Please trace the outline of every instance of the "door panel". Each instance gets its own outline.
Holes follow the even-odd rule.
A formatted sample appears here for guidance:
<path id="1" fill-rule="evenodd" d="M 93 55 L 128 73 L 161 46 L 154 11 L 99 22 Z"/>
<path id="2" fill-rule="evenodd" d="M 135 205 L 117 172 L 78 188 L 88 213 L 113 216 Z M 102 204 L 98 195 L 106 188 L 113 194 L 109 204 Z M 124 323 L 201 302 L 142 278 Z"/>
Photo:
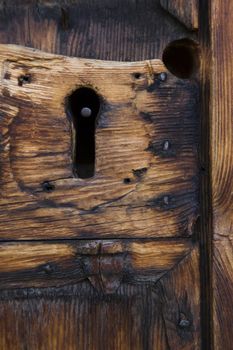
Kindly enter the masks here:
<path id="1" fill-rule="evenodd" d="M 64 260 L 60 248 L 51 243 L 52 248 L 47 249 L 46 244 L 33 249 L 25 243 L 25 248 L 17 243 L 18 251 L 21 251 L 21 264 L 16 271 L 9 272 L 8 277 L 2 276 L 11 288 L 1 292 L 1 330 L 0 345 L 2 349 L 92 349 L 99 350 L 104 348 L 113 349 L 198 349 L 200 345 L 200 296 L 198 248 L 185 244 L 179 246 L 164 244 L 160 247 L 153 243 L 144 245 L 137 242 L 128 244 L 135 250 L 130 252 L 131 257 L 126 264 L 120 285 L 117 289 L 108 288 L 101 291 L 95 277 L 99 280 L 103 279 L 103 272 L 107 272 L 104 280 L 113 283 L 115 271 L 109 271 L 109 264 L 103 265 L 101 272 L 93 274 L 83 281 L 83 269 L 80 265 L 79 260 L 83 259 L 81 266 L 85 265 L 85 259 L 77 257 L 77 261 Z M 6 244 L 5 249 L 10 251 L 1 255 L 9 260 L 10 252 L 16 248 L 13 244 Z M 170 257 L 169 261 L 164 262 L 164 256 L 169 256 L 168 250 L 175 252 L 177 256 Z M 39 266 L 35 267 L 35 260 L 39 253 L 43 263 L 38 260 Z M 83 247 L 78 249 L 81 253 L 86 250 L 84 242 Z M 40 288 L 50 284 L 54 287 Z M 15 263 L 10 261 L 10 270 Z M 167 264 L 167 271 L 161 271 Z M 59 271 L 59 263 L 64 271 Z M 34 268 L 29 270 L 30 262 Z M 47 253 L 40 253 L 43 248 Z M 22 269 L 26 264 L 29 269 Z M 115 280 L 120 277 L 116 273 Z M 108 258 L 112 259 L 112 252 Z M 186 247 L 185 255 L 183 251 Z"/>
<path id="2" fill-rule="evenodd" d="M 231 141 L 230 62 L 231 42 L 229 38 L 232 8 L 230 2 L 193 0 L 132 0 L 22 1 L 6 2 L 0 0 L 0 59 L 2 68 L 0 90 L 0 166 L 0 240 L 0 349 L 76 349 L 81 350 L 124 349 L 157 350 L 206 349 L 231 349 L 230 317 L 232 287 L 230 231 L 231 227 Z M 95 173 L 93 178 L 81 179 L 75 174 L 76 130 L 69 107 L 69 98 L 75 90 L 83 86 L 96 92 L 100 99 L 101 107 L 95 130 Z M 214 232 L 214 243 L 212 252 L 212 236 Z"/>

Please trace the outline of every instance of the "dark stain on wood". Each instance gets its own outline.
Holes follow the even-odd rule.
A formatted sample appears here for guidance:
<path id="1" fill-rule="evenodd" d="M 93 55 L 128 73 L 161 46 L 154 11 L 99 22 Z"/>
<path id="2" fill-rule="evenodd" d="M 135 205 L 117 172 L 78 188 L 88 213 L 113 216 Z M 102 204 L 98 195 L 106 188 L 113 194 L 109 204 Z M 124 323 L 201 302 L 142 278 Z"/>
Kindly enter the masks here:
<path id="1" fill-rule="evenodd" d="M 84 181 L 74 182 L 71 172 L 71 144 L 68 136 L 57 143 L 57 130 L 70 136 L 71 131 L 63 113 L 65 100 L 63 95 L 63 111 L 56 109 L 59 102 L 54 100 L 52 119 L 48 118 L 48 108 L 42 101 L 36 102 L 36 88 L 50 71 L 39 58 L 34 67 L 28 71 L 28 62 L 7 62 L 4 82 L 18 85 L 18 77 L 32 74 L 32 82 L 18 86 L 20 97 L 12 96 L 12 89 L 6 84 L 2 91 L 0 124 L 4 129 L 0 146 L 0 188 L 11 195 L 0 199 L 10 217 L 1 217 L 1 238 L 26 242 L 0 243 L 0 274 L 1 326 L 0 349 L 67 349 L 97 350 L 108 349 L 161 350 L 200 349 L 200 311 L 198 249 L 189 238 L 183 239 L 190 221 L 194 221 L 198 210 L 198 166 L 196 151 L 199 139 L 197 111 L 199 87 L 190 81 L 178 81 L 168 73 L 166 81 L 159 81 L 159 74 L 165 71 L 162 63 L 155 75 L 147 67 L 133 67 L 125 79 L 133 94 L 123 102 L 106 100 L 97 127 L 102 138 L 113 126 L 114 115 L 134 116 L 130 124 L 122 118 L 123 131 L 132 128 L 132 132 L 139 135 L 143 131 L 145 139 L 137 156 L 134 149 L 129 149 L 130 159 L 120 155 L 121 162 L 113 161 L 111 172 L 116 174 L 116 180 L 112 181 L 105 163 L 106 177 L 97 177 L 94 182 Z M 162 8 L 158 0 L 125 1 L 121 0 L 105 0 L 101 3 L 95 0 L 41 1 L 31 0 L 8 2 L 0 1 L 0 42 L 18 44 L 69 56 L 125 61 L 134 61 L 162 58 L 164 48 L 172 41 L 183 37 L 196 38 L 196 33 L 192 33 Z M 173 195 L 180 211 L 173 217 L 174 207 L 167 210 L 152 207 L 159 197 L 167 207 L 169 204 Z M 34 142 L 25 146 L 36 150 L 28 156 L 24 151 L 21 135 L 26 143 L 33 138 Z M 101 236 L 124 237 L 124 240 L 101 241 L 95 240 Z M 103 214 L 107 212 L 108 232 L 101 225 Z M 122 214 L 126 224 L 126 230 L 115 223 Z M 139 220 L 133 223 L 127 220 L 135 211 Z M 84 189 L 91 185 L 93 197 L 89 199 Z M 52 88 L 47 83 L 42 86 L 46 96 Z M 193 204 L 179 207 L 179 202 L 186 199 Z M 56 149 L 51 147 L 53 130 L 56 137 Z M 159 219 L 153 216 L 156 210 L 166 214 Z M 138 189 L 145 194 L 144 200 L 138 200 Z M 155 239 L 133 240 L 136 235 Z M 91 283 L 92 271 L 99 281 Z M 9 182 L 11 170 L 16 186 Z M 154 144 L 155 152 L 145 149 Z M 9 144 L 11 161 L 7 162 Z M 147 109 L 141 102 L 148 99 Z M 181 101 L 189 101 L 190 105 L 182 105 Z M 41 135 L 47 140 L 44 148 Z M 182 176 L 186 176 L 184 183 L 179 182 Z M 73 237 L 85 240 L 65 240 Z M 30 172 L 39 175 L 32 179 Z M 99 142 L 101 152 L 105 146 Z M 104 188 L 98 186 L 106 180 Z M 74 218 L 81 216 L 79 224 Z M 59 90 L 64 84 L 58 81 Z M 143 223 L 148 220 L 146 231 Z M 36 167 L 28 171 L 32 163 Z M 71 78 L 64 76 L 65 83 Z M 38 163 L 43 158 L 43 167 Z M 130 140 L 125 133 L 123 139 Z M 183 196 L 188 188 L 191 192 Z M 119 214 L 117 206 L 123 209 Z M 54 221 L 52 212 L 57 214 Z M 174 179 L 169 177 L 174 171 Z"/>
<path id="2" fill-rule="evenodd" d="M 8 235 L 17 239 L 18 233 L 29 239 L 78 237 L 124 237 L 179 236 L 186 235 L 186 221 L 192 222 L 195 217 L 198 205 L 195 194 L 198 190 L 198 183 L 192 180 L 198 176 L 197 146 L 198 142 L 197 84 L 193 81 L 183 81 L 169 75 L 164 85 L 159 86 L 156 92 L 148 93 L 146 89 L 132 90 L 130 77 L 134 71 L 144 71 L 143 84 L 149 85 L 154 76 L 166 71 L 162 62 L 158 60 L 134 63 L 119 63 L 84 60 L 46 54 L 35 50 L 20 48 L 20 55 L 17 47 L 1 46 L 2 69 L 11 74 L 11 80 L 2 80 L 2 110 L 10 110 L 3 119 L 11 138 L 3 137 L 2 142 L 10 145 L 2 150 L 1 164 L 3 173 L 0 185 L 5 197 L 1 202 L 0 215 L 5 229 L 0 233 L 4 239 Z M 73 178 L 72 139 L 71 127 L 63 102 L 74 88 L 81 85 L 95 86 L 104 103 L 100 113 L 95 135 L 96 159 L 95 174 L 91 179 Z M 167 218 L 157 207 L 155 198 L 160 198 L 163 193 L 172 193 L 180 189 L 178 205 L 166 206 L 166 210 L 171 212 Z M 194 192 L 193 201 L 187 201 L 186 194 Z M 3 177 L 11 179 L 5 186 Z M 175 145 L 176 157 L 171 157 Z M 141 171 L 136 169 L 148 169 L 142 175 Z M 144 121 L 149 115 L 151 123 Z M 48 74 L 53 76 L 53 80 L 48 80 Z M 12 116 L 13 108 L 17 110 Z"/>
<path id="3" fill-rule="evenodd" d="M 161 58 L 163 50 L 169 42 L 186 36 L 196 37 L 196 33 L 191 33 L 184 26 L 162 9 L 158 0 L 141 0 L 136 3 L 126 0 L 105 0 L 101 2 L 89 0 L 79 0 L 75 2 L 55 2 L 49 3 L 45 1 L 36 2 L 32 1 L 14 2 L 14 6 L 6 2 L 1 6 L 0 17 L 1 22 L 0 39 L 1 43 L 15 43 L 69 56 L 114 60 L 139 60 L 157 58 Z M 26 30 L 23 32 L 14 28 L 21 28 L 26 26 Z"/>

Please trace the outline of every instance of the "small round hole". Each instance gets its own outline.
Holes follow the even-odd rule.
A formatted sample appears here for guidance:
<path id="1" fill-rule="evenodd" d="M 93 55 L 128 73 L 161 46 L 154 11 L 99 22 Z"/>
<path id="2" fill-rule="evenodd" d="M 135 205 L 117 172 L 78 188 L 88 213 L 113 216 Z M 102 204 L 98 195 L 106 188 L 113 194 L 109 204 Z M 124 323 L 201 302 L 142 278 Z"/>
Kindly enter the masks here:
<path id="1" fill-rule="evenodd" d="M 165 49 L 163 53 L 163 61 L 166 67 L 171 73 L 179 78 L 188 79 L 194 76 L 197 71 L 199 67 L 199 51 L 198 44 L 192 40 L 188 39 L 183 39 L 174 41 L 168 45 Z"/>
<path id="2" fill-rule="evenodd" d="M 25 74 L 27 75 L 22 75 L 18 77 L 18 85 L 20 86 L 24 86 L 22 85 L 27 84 L 31 82 L 31 75 L 29 74 Z"/>
<path id="3" fill-rule="evenodd" d="M 45 182 L 43 182 L 42 185 L 43 191 L 50 193 L 50 192 L 54 191 L 55 187 L 53 184 L 47 181 Z"/>
<path id="4" fill-rule="evenodd" d="M 137 72 L 135 73 L 134 74 L 134 78 L 136 79 L 140 79 L 141 77 L 141 73 Z"/>
<path id="5" fill-rule="evenodd" d="M 131 180 L 130 178 L 126 178 L 122 181 L 126 184 L 128 184 L 132 181 Z"/>

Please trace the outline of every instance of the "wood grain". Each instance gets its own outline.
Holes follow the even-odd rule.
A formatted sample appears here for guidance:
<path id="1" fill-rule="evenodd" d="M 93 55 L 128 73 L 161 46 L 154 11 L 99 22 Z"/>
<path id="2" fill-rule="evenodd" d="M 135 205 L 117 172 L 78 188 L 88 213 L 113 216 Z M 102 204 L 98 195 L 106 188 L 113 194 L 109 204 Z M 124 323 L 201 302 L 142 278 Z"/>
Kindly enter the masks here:
<path id="1" fill-rule="evenodd" d="M 232 311 L 233 307 L 233 247 L 232 243 L 233 235 L 232 227 L 233 223 L 233 217 L 232 213 L 233 209 L 232 199 L 233 183 L 233 131 L 232 118 L 233 106 L 232 102 L 233 96 L 233 83 L 232 65 L 233 45 L 231 36 L 232 30 L 233 3 L 228 1 L 214 0 L 211 5 L 211 47 L 213 60 L 211 82 L 211 143 L 212 177 L 213 223 L 214 236 L 213 245 L 213 288 L 214 304 L 213 308 L 214 318 L 213 329 L 215 349 L 232 349 L 232 344 L 233 338 L 231 328 L 233 321 Z"/>
<path id="2" fill-rule="evenodd" d="M 65 349 L 92 350 L 113 349 L 182 350 L 200 350 L 200 313 L 198 255 L 197 249 L 193 249 L 178 265 L 176 265 L 156 283 L 145 281 L 141 283 L 130 281 L 122 283 L 115 293 L 110 296 L 97 292 L 86 280 L 80 283 L 57 288 L 35 288 L 7 290 L 0 292 L 0 309 L 1 313 L 0 324 L 1 330 L 0 345 L 1 349 L 9 349 L 13 350 L 21 348 L 36 350 Z"/>
<path id="3" fill-rule="evenodd" d="M 111 172 L 118 180 L 109 181 L 105 188 L 100 187 L 104 177 L 100 177 L 90 186 L 95 209 L 91 217 L 104 209 L 97 206 L 102 203 L 112 206 L 108 201 L 116 192 L 118 197 L 139 188 L 139 195 L 128 199 L 140 216 L 138 223 L 132 227 L 132 211 L 128 210 L 125 216 L 131 231 L 140 237 L 174 236 L 155 240 L 96 240 L 91 225 L 85 233 L 77 227 L 76 208 L 72 207 L 74 202 L 80 198 L 86 214 L 90 205 L 90 198 L 87 191 L 88 181 L 81 181 L 78 190 L 71 170 L 71 131 L 64 114 L 64 107 L 53 99 L 52 121 L 47 116 L 52 79 L 51 70 L 40 66 L 46 60 L 46 66 L 60 69 L 59 75 L 64 77 L 52 83 L 58 97 L 68 82 L 77 78 L 77 67 L 66 76 L 63 70 L 66 65 L 60 56 L 54 61 L 43 53 L 29 52 L 36 64 L 31 68 L 35 74 L 28 84 L 21 78 L 33 62 L 23 55 L 18 62 L 11 59 L 5 66 L 1 76 L 5 89 L 1 98 L 1 114 L 0 123 L 2 132 L 0 162 L 5 164 L 4 171 L 9 170 L 7 178 L 0 176 L 1 203 L 8 213 L 0 227 L 0 238 L 10 240 L 27 238 L 26 242 L 2 242 L 0 252 L 0 348 L 4 350 L 52 350 L 56 349 L 83 350 L 155 350 L 200 350 L 200 284 L 198 248 L 190 238 L 178 238 L 193 233 L 192 225 L 195 221 L 199 206 L 197 197 L 199 177 L 196 150 L 199 141 L 197 113 L 199 87 L 195 81 L 181 81 L 168 74 L 167 82 L 153 84 L 146 61 L 131 65 L 117 64 L 118 70 L 113 77 L 122 91 L 117 94 L 117 104 L 126 90 L 125 100 L 132 96 L 132 91 L 137 95 L 134 113 L 130 114 L 135 134 L 145 141 L 154 138 L 140 160 L 128 137 L 130 106 L 125 104 L 118 113 L 114 107 L 103 115 L 102 127 L 111 142 L 110 131 L 124 143 L 125 151 L 131 150 L 130 159 L 122 152 L 121 156 L 125 163 L 119 169 L 117 165 L 120 160 L 112 159 L 115 166 Z M 164 49 L 171 41 L 183 38 L 197 38 L 196 33 L 192 32 L 160 6 L 160 0 L 64 0 L 50 1 L 24 0 L 0 1 L 0 42 L 28 46 L 48 52 L 66 55 L 107 60 L 132 61 L 153 59 L 151 66 L 166 71 L 160 60 Z M 163 214 L 163 229 L 158 231 L 156 220 L 150 228 L 151 216 L 146 229 L 138 230 L 141 219 L 151 207 Z M 52 153 L 47 153 L 57 129 L 67 135 L 65 144 L 57 141 Z M 170 217 L 177 214 L 177 208 L 187 208 L 180 211 L 179 223 L 173 231 L 169 228 Z M 145 167 L 132 169 L 133 162 L 146 164 L 152 160 L 155 165 L 153 173 Z M 111 207 L 109 227 L 120 219 L 115 207 Z M 38 238 L 81 238 L 82 236 L 91 240 L 76 240 L 38 241 Z M 158 201 L 146 203 L 143 194 L 155 193 Z M 48 192 L 42 181 L 48 173 L 53 182 L 47 182 L 54 191 Z M 164 192 L 164 183 L 178 195 L 173 202 L 173 193 L 167 197 Z M 120 237 L 122 233 L 120 224 L 116 233 L 103 233 L 107 237 Z M 123 188 L 118 179 L 122 180 L 128 165 L 131 166 Z M 119 117 L 121 128 L 116 134 L 117 128 L 112 119 L 121 113 Z M 34 181 L 30 170 L 32 163 L 40 182 Z M 37 222 L 28 221 L 28 214 L 37 212 Z M 39 101 L 38 90 L 43 86 L 43 107 Z M 51 224 L 51 207 L 58 219 Z M 98 86 L 101 74 L 96 73 L 94 87 Z M 41 169 L 39 161 L 46 153 L 46 161 Z M 39 138 L 42 134 L 46 139 L 46 150 Z M 138 80 L 130 73 L 144 73 Z M 20 93 L 20 100 L 13 96 L 15 89 Z M 105 87 L 107 93 L 111 92 L 113 83 Z M 135 208 L 141 200 L 145 209 Z M 109 159 L 104 143 L 99 142 Z M 60 220 L 62 211 L 66 218 L 66 222 Z M 110 111 L 112 126 L 107 124 Z M 137 115 L 136 107 L 142 110 L 143 114 Z M 38 115 L 38 104 L 44 108 Z M 127 83 L 122 90 L 121 80 Z M 55 155 L 57 163 L 50 163 Z M 161 169 L 164 176 L 162 182 L 160 176 Z M 107 64 L 110 73 L 112 62 Z M 11 163 L 6 161 L 11 153 Z M 71 199 L 67 205 L 66 196 Z M 91 65 L 98 63 L 91 60 Z M 26 156 L 25 150 L 31 151 Z M 110 170 L 105 166 L 104 171 Z"/>
<path id="4" fill-rule="evenodd" d="M 171 350 L 176 349 L 195 350 L 202 349 L 202 343 L 200 335 L 201 330 L 200 327 L 200 272 L 198 268 L 199 264 L 199 249 L 196 247 L 191 253 L 170 272 L 161 279 L 162 291 L 164 291 L 163 315 L 168 343 L 167 349 Z M 158 346 L 156 349 L 160 349 L 159 344 Z"/>
<path id="5" fill-rule="evenodd" d="M 1 169 L 0 232 L 1 238 L 20 239 L 50 238 L 115 236 L 126 237 L 190 236 L 198 214 L 198 164 L 197 155 L 198 133 L 198 85 L 195 81 L 178 79 L 168 73 L 160 60 L 156 60 L 134 63 L 104 62 L 56 56 L 21 47 L 2 45 L 0 49 L 0 57 L 2 73 L 1 86 Z M 94 177 L 89 179 L 74 178 L 72 171 L 72 141 L 71 124 L 66 114 L 66 98 L 78 86 L 88 86 L 93 88 L 103 101 L 96 130 L 96 172 Z M 54 190 L 49 192 L 42 186 L 49 182 Z M 167 76 L 166 82 L 160 80 L 160 72 L 166 72 Z M 21 84 L 18 79 L 24 76 L 31 78 Z M 134 73 L 140 73 L 139 79 Z"/>
<path id="6" fill-rule="evenodd" d="M 1 2 L 0 13 L 0 43 L 18 44 L 39 49 L 47 52 L 79 57 L 123 61 L 133 61 L 158 58 L 162 58 L 163 50 L 171 41 L 186 37 L 196 37 L 196 33 L 191 33 L 187 28 L 163 10 L 160 4 L 160 0 L 101 0 L 61 0 L 55 1 L 39 0 L 10 0 Z"/>
<path id="7" fill-rule="evenodd" d="M 116 240 L 112 241 L 87 241 L 55 243 L 51 242 L 47 243 L 5 243 L 0 245 L 0 288 L 25 287 L 44 287 L 53 286 L 57 287 L 71 283 L 76 283 L 87 278 L 97 290 L 103 290 L 107 293 L 112 293 L 118 288 L 123 280 L 132 281 L 139 283 L 152 283 L 156 281 L 186 257 L 192 251 L 193 246 L 189 239 L 177 242 L 171 241 L 150 241 L 146 242 L 129 240 L 123 241 Z"/>
<path id="8" fill-rule="evenodd" d="M 199 1 L 197 0 L 160 0 L 161 5 L 170 13 L 185 25 L 188 29 L 193 30 L 197 30 L 198 28 L 199 16 Z"/>

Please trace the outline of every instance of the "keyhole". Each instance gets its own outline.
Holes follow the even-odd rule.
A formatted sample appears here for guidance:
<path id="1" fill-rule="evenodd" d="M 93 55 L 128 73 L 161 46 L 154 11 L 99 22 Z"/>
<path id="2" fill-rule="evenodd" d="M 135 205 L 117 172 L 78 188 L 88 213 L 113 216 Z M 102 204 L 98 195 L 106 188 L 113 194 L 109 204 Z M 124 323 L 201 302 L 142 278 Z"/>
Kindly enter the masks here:
<path id="1" fill-rule="evenodd" d="M 81 87 L 71 94 L 68 99 L 67 112 L 72 124 L 73 164 L 73 168 L 74 176 L 84 179 L 93 177 L 95 173 L 95 139 L 96 119 L 100 109 L 100 101 L 99 97 L 93 89 L 85 87 Z"/>

